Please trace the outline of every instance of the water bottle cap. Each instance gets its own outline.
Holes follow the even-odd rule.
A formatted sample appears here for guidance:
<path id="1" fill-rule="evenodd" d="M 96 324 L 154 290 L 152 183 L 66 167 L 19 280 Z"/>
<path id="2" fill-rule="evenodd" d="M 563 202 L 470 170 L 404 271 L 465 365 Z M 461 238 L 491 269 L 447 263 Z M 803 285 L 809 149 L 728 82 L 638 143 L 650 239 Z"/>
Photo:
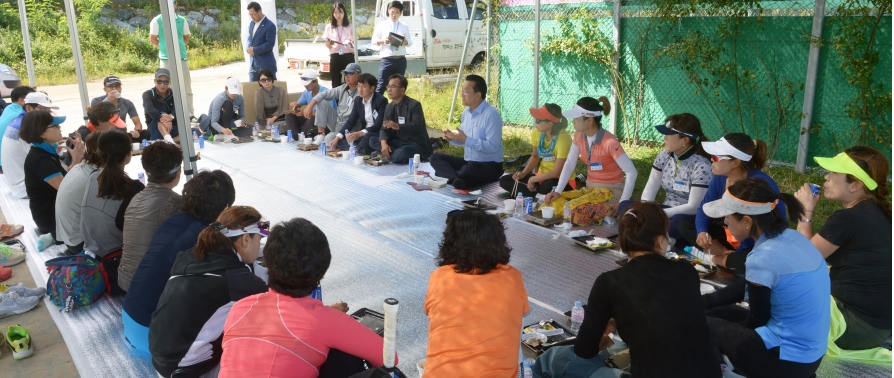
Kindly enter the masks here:
<path id="1" fill-rule="evenodd" d="M 582 302 L 578 300 L 574 302 L 574 306 L 578 307 L 582 307 Z"/>
<path id="2" fill-rule="evenodd" d="M 531 367 L 529 362 L 526 360 L 524 361 L 523 362 L 523 367 L 525 368 L 529 368 Z"/>

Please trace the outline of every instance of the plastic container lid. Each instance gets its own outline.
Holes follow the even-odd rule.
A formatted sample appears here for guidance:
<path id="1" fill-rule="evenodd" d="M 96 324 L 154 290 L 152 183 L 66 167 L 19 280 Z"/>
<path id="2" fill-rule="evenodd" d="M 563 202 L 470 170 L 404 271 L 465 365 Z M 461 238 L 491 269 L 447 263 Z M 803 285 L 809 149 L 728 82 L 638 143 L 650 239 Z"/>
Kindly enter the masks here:
<path id="1" fill-rule="evenodd" d="M 576 307 L 582 307 L 582 301 L 578 301 L 580 300 L 576 301 L 575 300 L 574 305 Z"/>

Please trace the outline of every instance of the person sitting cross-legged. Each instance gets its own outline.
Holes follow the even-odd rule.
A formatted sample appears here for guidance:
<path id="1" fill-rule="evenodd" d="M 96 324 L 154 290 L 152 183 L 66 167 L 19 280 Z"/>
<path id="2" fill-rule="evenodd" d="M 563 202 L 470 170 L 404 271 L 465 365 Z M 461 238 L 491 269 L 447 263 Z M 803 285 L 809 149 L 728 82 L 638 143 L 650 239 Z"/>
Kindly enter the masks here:
<path id="1" fill-rule="evenodd" d="M 245 118 L 245 104 L 244 99 L 241 93 L 242 83 L 236 78 L 231 77 L 226 80 L 225 90 L 216 96 L 212 101 L 210 106 L 208 115 L 204 117 L 200 117 L 200 129 L 204 132 L 209 132 L 213 135 L 221 134 L 239 137 L 248 137 L 252 135 L 252 128 L 246 127 Z"/>
<path id="2" fill-rule="evenodd" d="M 122 97 L 122 85 L 121 80 L 116 76 L 110 75 L 103 79 L 103 89 L 106 95 L 93 98 L 90 104 L 91 108 L 102 102 L 107 102 L 115 105 L 118 110 L 119 118 L 123 121 L 130 118 L 134 125 L 134 130 L 129 132 L 134 143 L 150 139 L 150 132 L 144 129 L 134 104 L 128 99 Z"/>
<path id="3" fill-rule="evenodd" d="M 370 141 L 372 136 L 379 134 L 386 111 L 387 99 L 375 91 L 376 78 L 370 74 L 361 74 L 358 80 L 358 95 L 353 101 L 353 108 L 345 123 L 329 144 L 329 148 L 337 148 L 341 150 L 347 150 L 350 143 L 360 147 L 359 154 L 371 154 Z"/>
<path id="4" fill-rule="evenodd" d="M 168 140 L 168 133 L 172 141 L 179 141 L 178 119 L 175 119 L 176 107 L 172 89 L 171 88 L 171 75 L 169 69 L 161 68 L 154 73 L 154 87 L 144 92 L 142 96 L 143 106 L 148 129 L 151 135 L 151 140 L 163 139 Z"/>
<path id="5" fill-rule="evenodd" d="M 336 132 L 342 128 L 351 112 L 353 101 L 358 92 L 357 85 L 362 72 L 359 64 L 351 63 L 341 72 L 344 76 L 345 84 L 328 91 L 321 91 L 304 107 L 303 116 L 308 119 L 312 117 L 320 135 L 326 135 L 322 142 L 329 144 L 335 138 Z M 333 107 L 330 101 L 335 101 L 337 106 Z"/>
<path id="6" fill-rule="evenodd" d="M 430 163 L 437 176 L 448 179 L 448 183 L 457 189 L 469 189 L 497 181 L 503 175 L 503 147 L 502 132 L 503 120 L 498 111 L 485 100 L 487 93 L 487 85 L 484 79 L 477 75 L 468 75 L 462 89 L 462 103 L 469 107 L 462 112 L 461 127 L 454 131 L 449 130 L 444 133 L 444 138 L 454 144 L 464 146 L 464 157 L 456 157 L 438 153 L 431 155 Z"/>
<path id="7" fill-rule="evenodd" d="M 555 104 L 548 103 L 541 107 L 528 109 L 535 121 L 535 127 L 531 135 L 531 141 L 534 147 L 532 154 L 522 171 L 509 175 L 502 176 L 499 182 L 501 187 L 508 192 L 510 197 L 515 198 L 519 192 L 525 197 L 532 197 L 538 194 L 547 194 L 560 184 L 558 180 L 569 152 L 573 140 L 566 130 L 569 121 L 563 117 L 561 107 Z M 563 191 L 572 189 L 567 183 L 562 183 Z M 537 175 L 533 174 L 536 169 Z"/>
<path id="8" fill-rule="evenodd" d="M 318 79 L 319 75 L 317 71 L 313 69 L 308 69 L 300 75 L 301 83 L 305 89 L 301 96 L 297 101 L 290 103 L 290 108 L 294 113 L 287 113 L 285 117 L 286 126 L 288 130 L 292 130 L 295 136 L 302 132 L 308 137 L 312 138 L 317 135 L 317 128 L 315 125 L 317 106 L 312 106 L 310 115 L 305 116 L 304 109 L 313 99 L 317 94 L 329 91 L 328 87 L 320 85 Z M 336 101 L 328 101 L 334 110 L 337 106 Z"/>
<path id="9" fill-rule="evenodd" d="M 379 135 L 370 138 L 370 148 L 381 153 L 393 162 L 405 165 L 415 154 L 420 154 L 421 159 L 427 159 L 432 155 L 432 151 L 422 106 L 418 101 L 405 95 L 408 84 L 407 79 L 401 75 L 394 74 L 389 79 L 387 89 L 391 102 L 385 107 L 385 115 Z"/>
<path id="10" fill-rule="evenodd" d="M 347 377 L 366 369 L 361 358 L 374 367 L 382 366 L 384 360 L 382 350 L 384 342 L 381 337 L 346 313 L 348 308 L 346 303 L 338 303 L 328 306 L 311 296 L 330 266 L 331 255 L 327 236 L 310 221 L 302 218 L 296 218 L 274 226 L 270 231 L 264 251 L 264 261 L 267 269 L 269 289 L 262 293 L 244 298 L 232 306 L 223 328 L 223 350 L 219 378 L 256 376 L 262 372 L 265 377 L 319 377 L 324 378 Z"/>

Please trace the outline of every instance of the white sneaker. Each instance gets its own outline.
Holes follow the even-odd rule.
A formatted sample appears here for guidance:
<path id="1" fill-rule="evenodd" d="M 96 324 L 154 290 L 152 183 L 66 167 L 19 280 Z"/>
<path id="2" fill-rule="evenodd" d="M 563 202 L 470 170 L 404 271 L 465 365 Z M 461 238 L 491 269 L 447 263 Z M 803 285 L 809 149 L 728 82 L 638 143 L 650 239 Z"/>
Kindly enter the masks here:
<path id="1" fill-rule="evenodd" d="M 4 296 L 0 302 L 0 318 L 21 314 L 30 310 L 37 306 L 40 301 L 40 298 L 32 296 L 33 297 Z"/>
<path id="2" fill-rule="evenodd" d="M 0 295 L 0 300 L 7 296 L 28 297 L 36 297 L 41 298 L 46 293 L 46 289 L 41 287 L 33 288 L 29 288 L 25 287 L 21 282 L 17 284 L 9 287 L 4 291 Z"/>

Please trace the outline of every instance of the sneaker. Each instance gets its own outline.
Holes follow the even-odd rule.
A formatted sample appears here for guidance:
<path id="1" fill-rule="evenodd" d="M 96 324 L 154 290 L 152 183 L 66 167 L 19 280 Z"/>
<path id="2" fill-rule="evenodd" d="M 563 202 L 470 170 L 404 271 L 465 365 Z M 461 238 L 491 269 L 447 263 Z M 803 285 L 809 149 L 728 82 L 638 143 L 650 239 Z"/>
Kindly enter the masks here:
<path id="1" fill-rule="evenodd" d="M 0 318 L 21 314 L 33 309 L 40 302 L 40 298 L 32 296 L 33 297 L 19 297 L 19 296 L 4 294 L 0 303 Z"/>
<path id="2" fill-rule="evenodd" d="M 0 267 L 0 282 L 2 282 L 8 280 L 12 275 L 12 269 L 10 268 L 4 267 Z M 0 292 L 3 292 L 2 288 L 0 288 Z M 0 285 L 1 286 L 6 286 L 4 285 Z"/>
<path id="3" fill-rule="evenodd" d="M 14 251 L 11 247 L 4 243 L 0 243 L 0 267 L 7 267 L 15 265 L 21 263 L 25 258 L 25 253 L 21 251 Z"/>
<path id="4" fill-rule="evenodd" d="M 7 296 L 30 297 L 36 297 L 40 298 L 46 294 L 46 289 L 41 287 L 33 288 L 29 288 L 25 287 L 22 283 L 15 284 L 17 285 L 9 286 L 4 284 L 0 284 L 0 299 L 1 299 Z"/>
<path id="5" fill-rule="evenodd" d="M 22 225 L 14 224 L 2 223 L 0 226 L 0 239 L 4 239 L 12 237 L 19 235 L 23 232 L 24 228 Z"/>
<path id="6" fill-rule="evenodd" d="M 38 237 L 37 248 L 38 246 L 38 252 L 41 252 L 54 245 L 55 245 L 55 241 L 51 233 L 46 233 L 48 234 L 43 234 Z"/>
<path id="7" fill-rule="evenodd" d="M 5 337 L 6 341 L 13 353 L 14 359 L 18 360 L 33 356 L 33 351 L 31 337 L 29 331 L 17 324 L 8 328 Z"/>

